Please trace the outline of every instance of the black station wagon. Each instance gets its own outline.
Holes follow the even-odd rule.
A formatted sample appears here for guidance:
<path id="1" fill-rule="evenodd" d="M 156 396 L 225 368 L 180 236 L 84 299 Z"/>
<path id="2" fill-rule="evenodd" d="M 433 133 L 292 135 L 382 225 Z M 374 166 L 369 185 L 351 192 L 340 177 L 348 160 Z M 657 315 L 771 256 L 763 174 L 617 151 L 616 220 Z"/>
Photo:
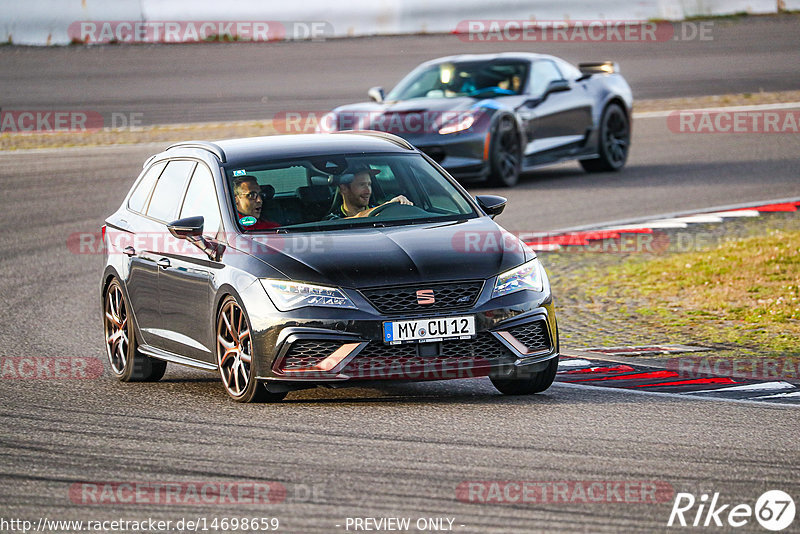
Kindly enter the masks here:
<path id="1" fill-rule="evenodd" d="M 117 212 L 108 217 L 102 231 L 106 253 L 101 284 L 105 339 L 111 370 L 120 381 L 152 381 L 162 378 L 168 361 L 220 373 L 226 393 L 235 401 L 282 400 L 289 391 L 318 386 L 338 387 L 386 381 L 416 381 L 487 376 L 502 394 L 538 393 L 550 387 L 558 367 L 558 334 L 548 277 L 532 250 L 492 220 L 504 210 L 505 198 L 485 195 L 473 198 L 433 160 L 393 134 L 367 131 L 178 143 L 149 158 Z"/>

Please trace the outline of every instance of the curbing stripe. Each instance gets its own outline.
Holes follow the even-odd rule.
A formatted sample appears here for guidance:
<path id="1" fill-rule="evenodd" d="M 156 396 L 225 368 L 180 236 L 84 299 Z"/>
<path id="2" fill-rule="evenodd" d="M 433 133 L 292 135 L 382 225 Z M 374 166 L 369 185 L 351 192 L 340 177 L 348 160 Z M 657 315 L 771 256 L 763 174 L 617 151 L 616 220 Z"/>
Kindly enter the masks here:
<path id="1" fill-rule="evenodd" d="M 619 238 L 620 234 L 651 233 L 653 229 L 681 229 L 686 228 L 691 224 L 723 223 L 725 218 L 746 217 L 757 217 L 762 213 L 785 212 L 797 212 L 800 202 L 795 199 L 762 203 L 752 206 L 732 207 L 718 211 L 703 211 L 676 216 L 649 220 L 644 222 L 618 225 L 608 223 L 571 231 L 564 231 L 538 236 L 537 239 L 524 242 L 534 250 L 541 252 L 550 252 L 559 250 L 565 246 L 584 246 L 589 245 L 588 241 Z"/>

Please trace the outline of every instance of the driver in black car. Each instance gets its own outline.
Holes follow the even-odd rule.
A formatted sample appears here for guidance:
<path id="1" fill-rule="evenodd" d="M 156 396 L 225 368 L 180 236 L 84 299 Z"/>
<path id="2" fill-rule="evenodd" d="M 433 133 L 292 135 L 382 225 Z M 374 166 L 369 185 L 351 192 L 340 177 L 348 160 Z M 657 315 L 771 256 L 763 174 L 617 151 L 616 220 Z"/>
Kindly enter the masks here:
<path id="1" fill-rule="evenodd" d="M 414 204 L 403 195 L 399 195 L 379 206 L 370 206 L 370 199 L 372 192 L 372 177 L 376 176 L 381 171 L 368 167 L 360 167 L 347 174 L 343 174 L 339 179 L 339 190 L 342 200 L 341 206 L 334 206 L 333 211 L 326 216 L 326 220 L 355 217 L 365 217 L 381 206 L 394 202 L 406 205 Z"/>

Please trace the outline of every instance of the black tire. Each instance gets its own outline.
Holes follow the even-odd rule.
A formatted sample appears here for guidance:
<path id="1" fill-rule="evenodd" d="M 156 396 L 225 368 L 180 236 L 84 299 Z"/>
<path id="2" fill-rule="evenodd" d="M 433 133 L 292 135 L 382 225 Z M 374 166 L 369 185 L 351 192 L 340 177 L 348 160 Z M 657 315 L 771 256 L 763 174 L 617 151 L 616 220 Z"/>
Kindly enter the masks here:
<path id="1" fill-rule="evenodd" d="M 264 384 L 259 383 L 255 378 L 256 374 L 255 363 L 252 354 L 252 338 L 250 332 L 249 322 L 244 310 L 232 296 L 227 296 L 223 301 L 220 307 L 216 322 L 216 350 L 217 362 L 222 382 L 227 394 L 235 401 L 243 403 L 260 402 L 275 402 L 283 399 L 288 393 L 272 393 L 267 390 Z"/>
<path id="2" fill-rule="evenodd" d="M 552 385 L 558 369 L 558 356 L 548 361 L 547 367 L 541 371 L 531 374 L 525 372 L 526 376 L 514 376 L 507 378 L 500 378 L 490 377 L 492 383 L 496 389 L 505 395 L 526 395 L 538 393 L 545 391 Z M 524 366 L 520 372 L 520 374 L 524 373 Z"/>
<path id="3" fill-rule="evenodd" d="M 497 124 L 494 128 L 491 136 L 490 159 L 490 171 L 488 179 L 490 185 L 500 187 L 512 187 L 518 182 L 521 165 L 521 149 L 520 138 L 514 120 L 507 115 L 498 120 Z"/>
<path id="4" fill-rule="evenodd" d="M 107 354 L 113 375 L 122 382 L 159 381 L 166 372 L 167 362 L 149 357 L 139 352 L 135 331 L 135 327 L 129 313 L 129 307 L 121 286 L 117 279 L 113 279 L 106 289 L 104 297 L 104 329 Z"/>
<path id="5" fill-rule="evenodd" d="M 588 172 L 608 172 L 620 170 L 626 164 L 630 145 L 630 127 L 629 120 L 623 109 L 617 103 L 611 103 L 605 109 L 601 118 L 598 136 L 598 158 L 580 160 L 582 167 Z"/>

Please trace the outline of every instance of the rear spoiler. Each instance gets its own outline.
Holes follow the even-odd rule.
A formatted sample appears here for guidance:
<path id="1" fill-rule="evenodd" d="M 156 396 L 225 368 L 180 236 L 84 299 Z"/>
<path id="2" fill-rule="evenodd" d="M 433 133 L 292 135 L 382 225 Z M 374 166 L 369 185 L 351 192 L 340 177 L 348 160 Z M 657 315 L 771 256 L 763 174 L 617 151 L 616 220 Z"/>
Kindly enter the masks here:
<path id="1" fill-rule="evenodd" d="M 619 67 L 617 63 L 612 61 L 604 61 L 600 62 L 593 62 L 581 63 L 577 66 L 585 79 L 595 74 L 610 74 L 619 73 Z"/>

